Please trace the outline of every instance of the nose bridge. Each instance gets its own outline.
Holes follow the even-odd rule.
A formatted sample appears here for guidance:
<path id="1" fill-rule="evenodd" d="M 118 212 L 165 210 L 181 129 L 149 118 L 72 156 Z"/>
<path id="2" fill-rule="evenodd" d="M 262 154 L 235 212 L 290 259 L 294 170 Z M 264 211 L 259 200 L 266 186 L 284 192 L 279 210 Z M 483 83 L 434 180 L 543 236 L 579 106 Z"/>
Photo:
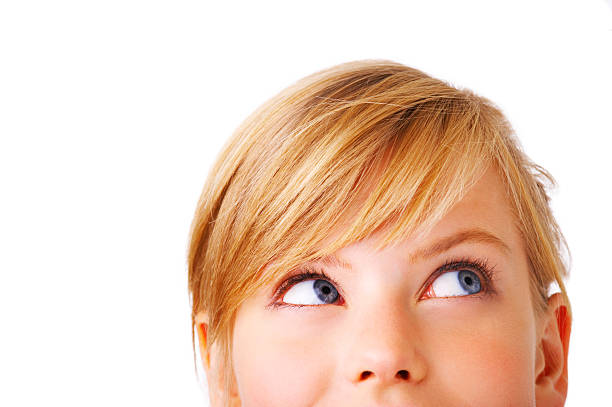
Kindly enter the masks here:
<path id="1" fill-rule="evenodd" d="M 416 319 L 409 307 L 408 300 L 404 304 L 388 301 L 369 305 L 354 313 L 354 317 L 351 321 L 352 326 L 348 331 L 353 332 L 347 350 L 346 376 L 352 383 L 376 382 L 389 384 L 399 382 L 419 382 L 424 378 L 426 371 L 426 365 L 423 355 L 419 338 L 419 330 Z"/>

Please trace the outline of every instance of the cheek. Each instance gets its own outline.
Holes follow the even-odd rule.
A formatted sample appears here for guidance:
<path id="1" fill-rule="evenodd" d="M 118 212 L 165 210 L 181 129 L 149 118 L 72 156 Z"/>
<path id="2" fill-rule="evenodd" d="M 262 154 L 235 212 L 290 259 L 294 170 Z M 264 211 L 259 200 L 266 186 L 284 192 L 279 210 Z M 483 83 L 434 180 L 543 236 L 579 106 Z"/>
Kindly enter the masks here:
<path id="1" fill-rule="evenodd" d="M 432 376 L 436 377 L 437 385 L 446 392 L 450 392 L 450 399 L 465 401 L 466 405 L 481 406 L 532 405 L 534 394 L 534 379 L 533 374 L 535 345 L 533 341 L 532 326 L 528 318 L 513 317 L 506 314 L 504 318 L 483 318 L 466 325 L 464 318 L 462 324 L 442 319 L 436 329 L 429 332 L 427 337 L 429 358 Z"/>
<path id="2" fill-rule="evenodd" d="M 293 324 L 271 323 L 263 323 L 258 324 L 250 322 L 242 324 L 237 321 L 234 333 L 234 347 L 233 364 L 243 407 L 252 406 L 282 407 L 293 406 L 297 407 L 313 405 L 319 396 L 323 394 L 328 383 L 322 372 L 332 368 L 331 357 L 325 351 L 330 348 L 326 345 L 324 336 L 316 334 L 312 327 L 300 327 Z"/>

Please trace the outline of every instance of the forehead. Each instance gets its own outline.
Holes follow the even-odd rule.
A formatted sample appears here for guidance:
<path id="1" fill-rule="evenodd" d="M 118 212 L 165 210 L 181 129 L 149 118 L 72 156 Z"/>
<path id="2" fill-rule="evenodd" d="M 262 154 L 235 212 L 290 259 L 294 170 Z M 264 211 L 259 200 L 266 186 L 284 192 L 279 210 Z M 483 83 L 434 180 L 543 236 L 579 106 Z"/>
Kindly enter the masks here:
<path id="1" fill-rule="evenodd" d="M 456 244 L 467 242 L 485 243 L 502 255 L 507 256 L 514 255 L 523 249 L 522 242 L 509 201 L 505 186 L 495 167 L 491 166 L 483 174 L 466 192 L 462 199 L 455 204 L 433 227 L 430 231 L 420 234 L 415 234 L 404 240 L 392 246 L 400 246 L 403 252 L 408 254 L 411 263 L 423 258 L 432 255 Z M 374 239 L 382 237 L 392 225 L 388 225 L 382 229 L 369 236 Z M 362 242 L 358 242 L 349 246 L 361 250 L 372 247 Z M 337 236 L 341 235 L 339 231 L 328 237 L 325 242 L 331 242 Z M 330 263 L 338 262 L 335 258 L 323 259 Z M 342 248 L 339 253 L 353 252 L 347 248 Z"/>
<path id="2" fill-rule="evenodd" d="M 452 236 L 462 231 L 475 229 L 489 233 L 490 237 L 483 235 L 481 240 L 492 244 L 500 253 L 509 256 L 521 250 L 522 245 L 519 232 L 516 226 L 516 219 L 513 213 L 505 186 L 499 174 L 494 167 L 489 167 L 480 178 L 434 227 L 428 236 L 424 236 L 421 240 L 431 240 L 436 237 L 443 236 Z"/>

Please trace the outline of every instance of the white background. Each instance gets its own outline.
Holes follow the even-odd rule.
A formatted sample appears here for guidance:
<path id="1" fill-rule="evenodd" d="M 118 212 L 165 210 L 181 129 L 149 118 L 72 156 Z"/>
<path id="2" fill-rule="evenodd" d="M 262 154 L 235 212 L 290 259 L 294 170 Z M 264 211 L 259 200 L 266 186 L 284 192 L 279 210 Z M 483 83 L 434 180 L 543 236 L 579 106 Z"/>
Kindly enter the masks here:
<path id="1" fill-rule="evenodd" d="M 299 78 L 335 64 L 357 59 L 384 58 L 407 64 L 459 86 L 468 87 L 498 103 L 513 124 L 529 156 L 554 174 L 560 186 L 553 195 L 553 207 L 573 253 L 572 273 L 568 286 L 575 314 L 571 344 L 568 406 L 611 405 L 609 387 L 612 268 L 610 264 L 611 184 L 612 7 L 609 1 L 401 1 L 219 2 L 167 0 L 45 1 L 2 1 L 0 17 L 0 406 L 60 405 L 65 406 L 206 406 L 206 398 L 194 375 L 186 276 L 187 235 L 196 202 L 213 159 L 236 126 L 258 105 Z"/>

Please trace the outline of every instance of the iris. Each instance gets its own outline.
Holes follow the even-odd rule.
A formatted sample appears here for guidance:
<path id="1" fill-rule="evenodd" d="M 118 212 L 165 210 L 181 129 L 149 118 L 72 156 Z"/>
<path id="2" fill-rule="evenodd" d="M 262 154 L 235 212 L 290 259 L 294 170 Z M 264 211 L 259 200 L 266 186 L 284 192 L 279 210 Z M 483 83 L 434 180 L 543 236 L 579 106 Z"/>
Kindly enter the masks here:
<path id="1" fill-rule="evenodd" d="M 458 279 L 461 286 L 468 294 L 473 294 L 477 293 L 481 291 L 481 282 L 477 274 L 469 270 L 460 270 L 458 273 Z"/>
<path id="2" fill-rule="evenodd" d="M 318 279 L 314 281 L 313 287 L 316 294 L 318 298 L 322 301 L 326 303 L 332 303 L 336 301 L 338 297 L 338 292 L 332 284 L 325 280 Z"/>

